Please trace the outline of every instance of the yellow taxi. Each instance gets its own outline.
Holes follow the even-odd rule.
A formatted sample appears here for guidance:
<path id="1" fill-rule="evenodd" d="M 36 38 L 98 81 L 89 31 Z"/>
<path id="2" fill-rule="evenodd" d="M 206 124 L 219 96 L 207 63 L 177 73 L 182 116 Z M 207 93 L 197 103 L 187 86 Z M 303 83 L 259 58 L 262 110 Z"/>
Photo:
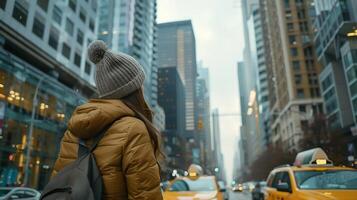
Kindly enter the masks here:
<path id="1" fill-rule="evenodd" d="M 223 200 L 223 193 L 219 191 L 219 188 L 215 176 L 206 176 L 202 175 L 202 168 L 197 165 L 191 165 L 188 171 L 188 176 L 184 177 L 178 177 L 172 181 L 164 192 L 164 200 Z"/>
<path id="2" fill-rule="evenodd" d="M 333 166 L 333 163 L 328 158 L 324 151 L 320 148 L 305 151 L 298 154 L 295 161 L 294 166 L 281 166 L 274 169 L 267 178 L 267 187 L 265 191 L 265 199 L 268 200 L 338 200 L 357 200 L 357 170 L 352 168 Z"/>

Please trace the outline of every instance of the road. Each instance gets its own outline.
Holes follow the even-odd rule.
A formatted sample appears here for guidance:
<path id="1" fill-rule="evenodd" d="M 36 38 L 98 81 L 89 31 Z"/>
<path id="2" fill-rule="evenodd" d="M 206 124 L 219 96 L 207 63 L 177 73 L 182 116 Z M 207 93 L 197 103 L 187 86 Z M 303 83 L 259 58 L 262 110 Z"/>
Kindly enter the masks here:
<path id="1" fill-rule="evenodd" d="M 245 192 L 230 192 L 230 196 L 229 194 L 230 200 L 251 200 L 251 193 L 247 191 L 243 191 Z"/>

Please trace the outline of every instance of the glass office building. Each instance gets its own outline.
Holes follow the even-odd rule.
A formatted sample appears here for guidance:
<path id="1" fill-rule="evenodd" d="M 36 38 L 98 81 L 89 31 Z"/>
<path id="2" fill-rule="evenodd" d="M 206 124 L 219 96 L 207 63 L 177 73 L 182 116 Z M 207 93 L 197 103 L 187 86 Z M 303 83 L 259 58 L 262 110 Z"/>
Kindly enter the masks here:
<path id="1" fill-rule="evenodd" d="M 85 102 L 85 98 L 75 92 L 69 88 L 20 59 L 5 51 L 1 50 L 0 53 L 0 160 L 0 186 L 10 186 L 21 185 L 23 181 L 25 171 L 24 166 L 27 158 L 26 156 L 29 128 L 31 121 L 31 115 L 34 104 L 33 103 L 36 87 L 39 86 L 39 92 L 37 96 L 38 103 L 35 109 L 35 115 L 33 135 L 31 139 L 31 153 L 29 170 L 30 177 L 28 185 L 37 188 L 42 188 L 49 178 L 59 149 L 59 142 L 65 130 L 67 121 L 76 106 Z"/>
<path id="2" fill-rule="evenodd" d="M 94 82 L 94 65 L 88 59 L 86 55 L 86 46 L 95 39 L 97 4 L 97 0 L 63 0 L 59 1 L 41 0 L 0 0 L 0 7 L 0 187 L 24 185 L 35 188 L 42 189 L 47 182 L 53 169 L 53 165 L 58 153 L 60 140 L 66 128 L 66 124 L 76 106 L 84 102 L 95 93 Z M 30 129 L 32 123 L 33 125 L 32 137 L 30 138 Z M 33 112 L 36 120 L 31 120 Z M 39 87 L 37 95 L 35 89 Z"/>

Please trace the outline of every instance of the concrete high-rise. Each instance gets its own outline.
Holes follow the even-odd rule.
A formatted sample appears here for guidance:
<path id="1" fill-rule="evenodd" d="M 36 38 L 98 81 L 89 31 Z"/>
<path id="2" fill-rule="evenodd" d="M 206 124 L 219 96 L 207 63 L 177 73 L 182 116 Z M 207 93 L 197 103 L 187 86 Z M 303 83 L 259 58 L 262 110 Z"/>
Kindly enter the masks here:
<path id="1" fill-rule="evenodd" d="M 208 68 L 203 68 L 201 62 L 197 70 L 198 71 L 196 96 L 197 102 L 197 133 L 199 136 L 198 141 L 199 139 L 199 144 L 201 155 L 200 160 L 200 164 L 209 168 L 213 165 L 212 148 L 212 140 L 213 140 L 211 131 L 210 120 L 210 105 L 209 82 L 209 72 Z"/>
<path id="2" fill-rule="evenodd" d="M 351 0 L 344 1 L 338 0 L 314 0 L 316 15 L 315 25 L 316 31 L 314 40 L 315 42 L 318 59 L 322 66 L 322 70 L 319 76 L 321 88 L 327 120 L 330 129 L 339 129 L 351 126 L 356 123 L 357 117 L 357 78 L 356 74 L 357 54 L 357 44 L 356 39 L 357 33 L 356 29 L 357 23 L 357 6 L 355 1 Z"/>
<path id="3" fill-rule="evenodd" d="M 0 5 L 0 121 L 0 158 L 7 158 L 0 161 L 0 187 L 10 185 L 20 185 L 25 184 L 30 187 L 41 189 L 46 185 L 50 177 L 59 147 L 60 140 L 66 128 L 67 123 L 76 106 L 85 102 L 88 97 L 95 95 L 94 80 L 94 65 L 87 59 L 86 52 L 87 45 L 96 38 L 97 0 L 81 0 L 55 1 L 44 0 L 32 1 L 21 1 L 1 0 Z M 33 126 L 32 137 L 29 128 L 31 116 L 35 112 L 36 120 L 32 121 Z M 39 92 L 36 94 L 37 87 Z"/>
<path id="4" fill-rule="evenodd" d="M 260 0 L 260 5 L 264 11 L 263 21 L 264 35 L 265 40 L 269 42 L 265 51 L 268 55 L 267 66 L 268 74 L 273 75 L 268 79 L 270 88 L 276 94 L 270 99 L 271 123 L 271 140 L 273 144 L 282 145 L 284 149 L 291 151 L 299 150 L 299 141 L 305 132 L 310 119 L 311 121 L 315 114 L 322 112 L 322 99 L 320 94 L 318 74 L 320 73 L 320 66 L 317 60 L 313 38 L 313 10 L 311 9 L 312 1 L 303 1 L 299 0 L 281 1 Z"/>
<path id="5" fill-rule="evenodd" d="M 188 21 L 181 21 L 158 24 L 158 33 L 159 65 L 161 67 L 176 67 L 183 82 L 185 88 L 186 126 L 186 130 L 188 134 L 188 137 L 193 137 L 193 133 L 196 127 L 195 111 L 196 107 L 196 78 L 197 74 L 196 63 L 196 55 L 195 38 L 191 21 L 187 20 Z"/>
<path id="6" fill-rule="evenodd" d="M 213 151 L 213 155 L 215 158 L 215 163 L 216 165 L 212 168 L 209 170 L 214 172 L 211 173 L 214 173 L 218 180 L 225 180 L 225 170 L 224 159 L 221 148 L 221 143 L 220 126 L 220 122 L 219 120 L 220 116 L 219 111 L 217 108 L 212 111 L 212 128 L 213 138 L 212 143 Z"/>
<path id="7" fill-rule="evenodd" d="M 106 42 L 109 47 L 114 51 L 127 53 L 134 57 L 142 65 L 146 75 L 144 86 L 145 98 L 149 101 L 151 106 L 154 111 L 154 122 L 157 127 L 162 130 L 164 129 L 164 113 L 161 107 L 157 103 L 157 80 L 158 76 L 157 45 L 156 0 L 152 1 L 148 1 L 130 0 L 126 1 L 120 0 L 105 0 L 100 1 L 99 10 L 99 16 L 98 20 L 99 24 L 98 29 L 98 38 Z"/>

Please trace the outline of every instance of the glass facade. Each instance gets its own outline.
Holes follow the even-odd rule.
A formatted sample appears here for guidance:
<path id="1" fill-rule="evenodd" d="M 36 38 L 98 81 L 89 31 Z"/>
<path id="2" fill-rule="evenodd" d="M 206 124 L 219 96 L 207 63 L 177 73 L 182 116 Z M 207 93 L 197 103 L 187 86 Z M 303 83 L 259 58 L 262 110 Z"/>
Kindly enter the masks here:
<path id="1" fill-rule="evenodd" d="M 350 98 L 355 120 L 357 120 L 357 49 L 353 49 L 355 42 L 353 41 L 347 41 L 341 49 L 342 61 L 346 76 L 346 80 L 349 91 Z"/>
<path id="2" fill-rule="evenodd" d="M 59 142 L 66 128 L 66 123 L 76 106 L 85 102 L 85 99 L 54 79 L 44 74 L 28 64 L 6 52 L 1 50 L 0 53 L 0 187 L 22 185 L 25 173 L 25 163 L 28 158 L 26 156 L 28 137 L 34 98 L 36 87 L 39 86 L 39 91 L 37 97 L 38 102 L 35 111 L 35 115 L 33 135 L 31 139 L 31 149 L 29 169 L 29 186 L 35 188 L 42 189 L 49 179 L 59 148 Z"/>

